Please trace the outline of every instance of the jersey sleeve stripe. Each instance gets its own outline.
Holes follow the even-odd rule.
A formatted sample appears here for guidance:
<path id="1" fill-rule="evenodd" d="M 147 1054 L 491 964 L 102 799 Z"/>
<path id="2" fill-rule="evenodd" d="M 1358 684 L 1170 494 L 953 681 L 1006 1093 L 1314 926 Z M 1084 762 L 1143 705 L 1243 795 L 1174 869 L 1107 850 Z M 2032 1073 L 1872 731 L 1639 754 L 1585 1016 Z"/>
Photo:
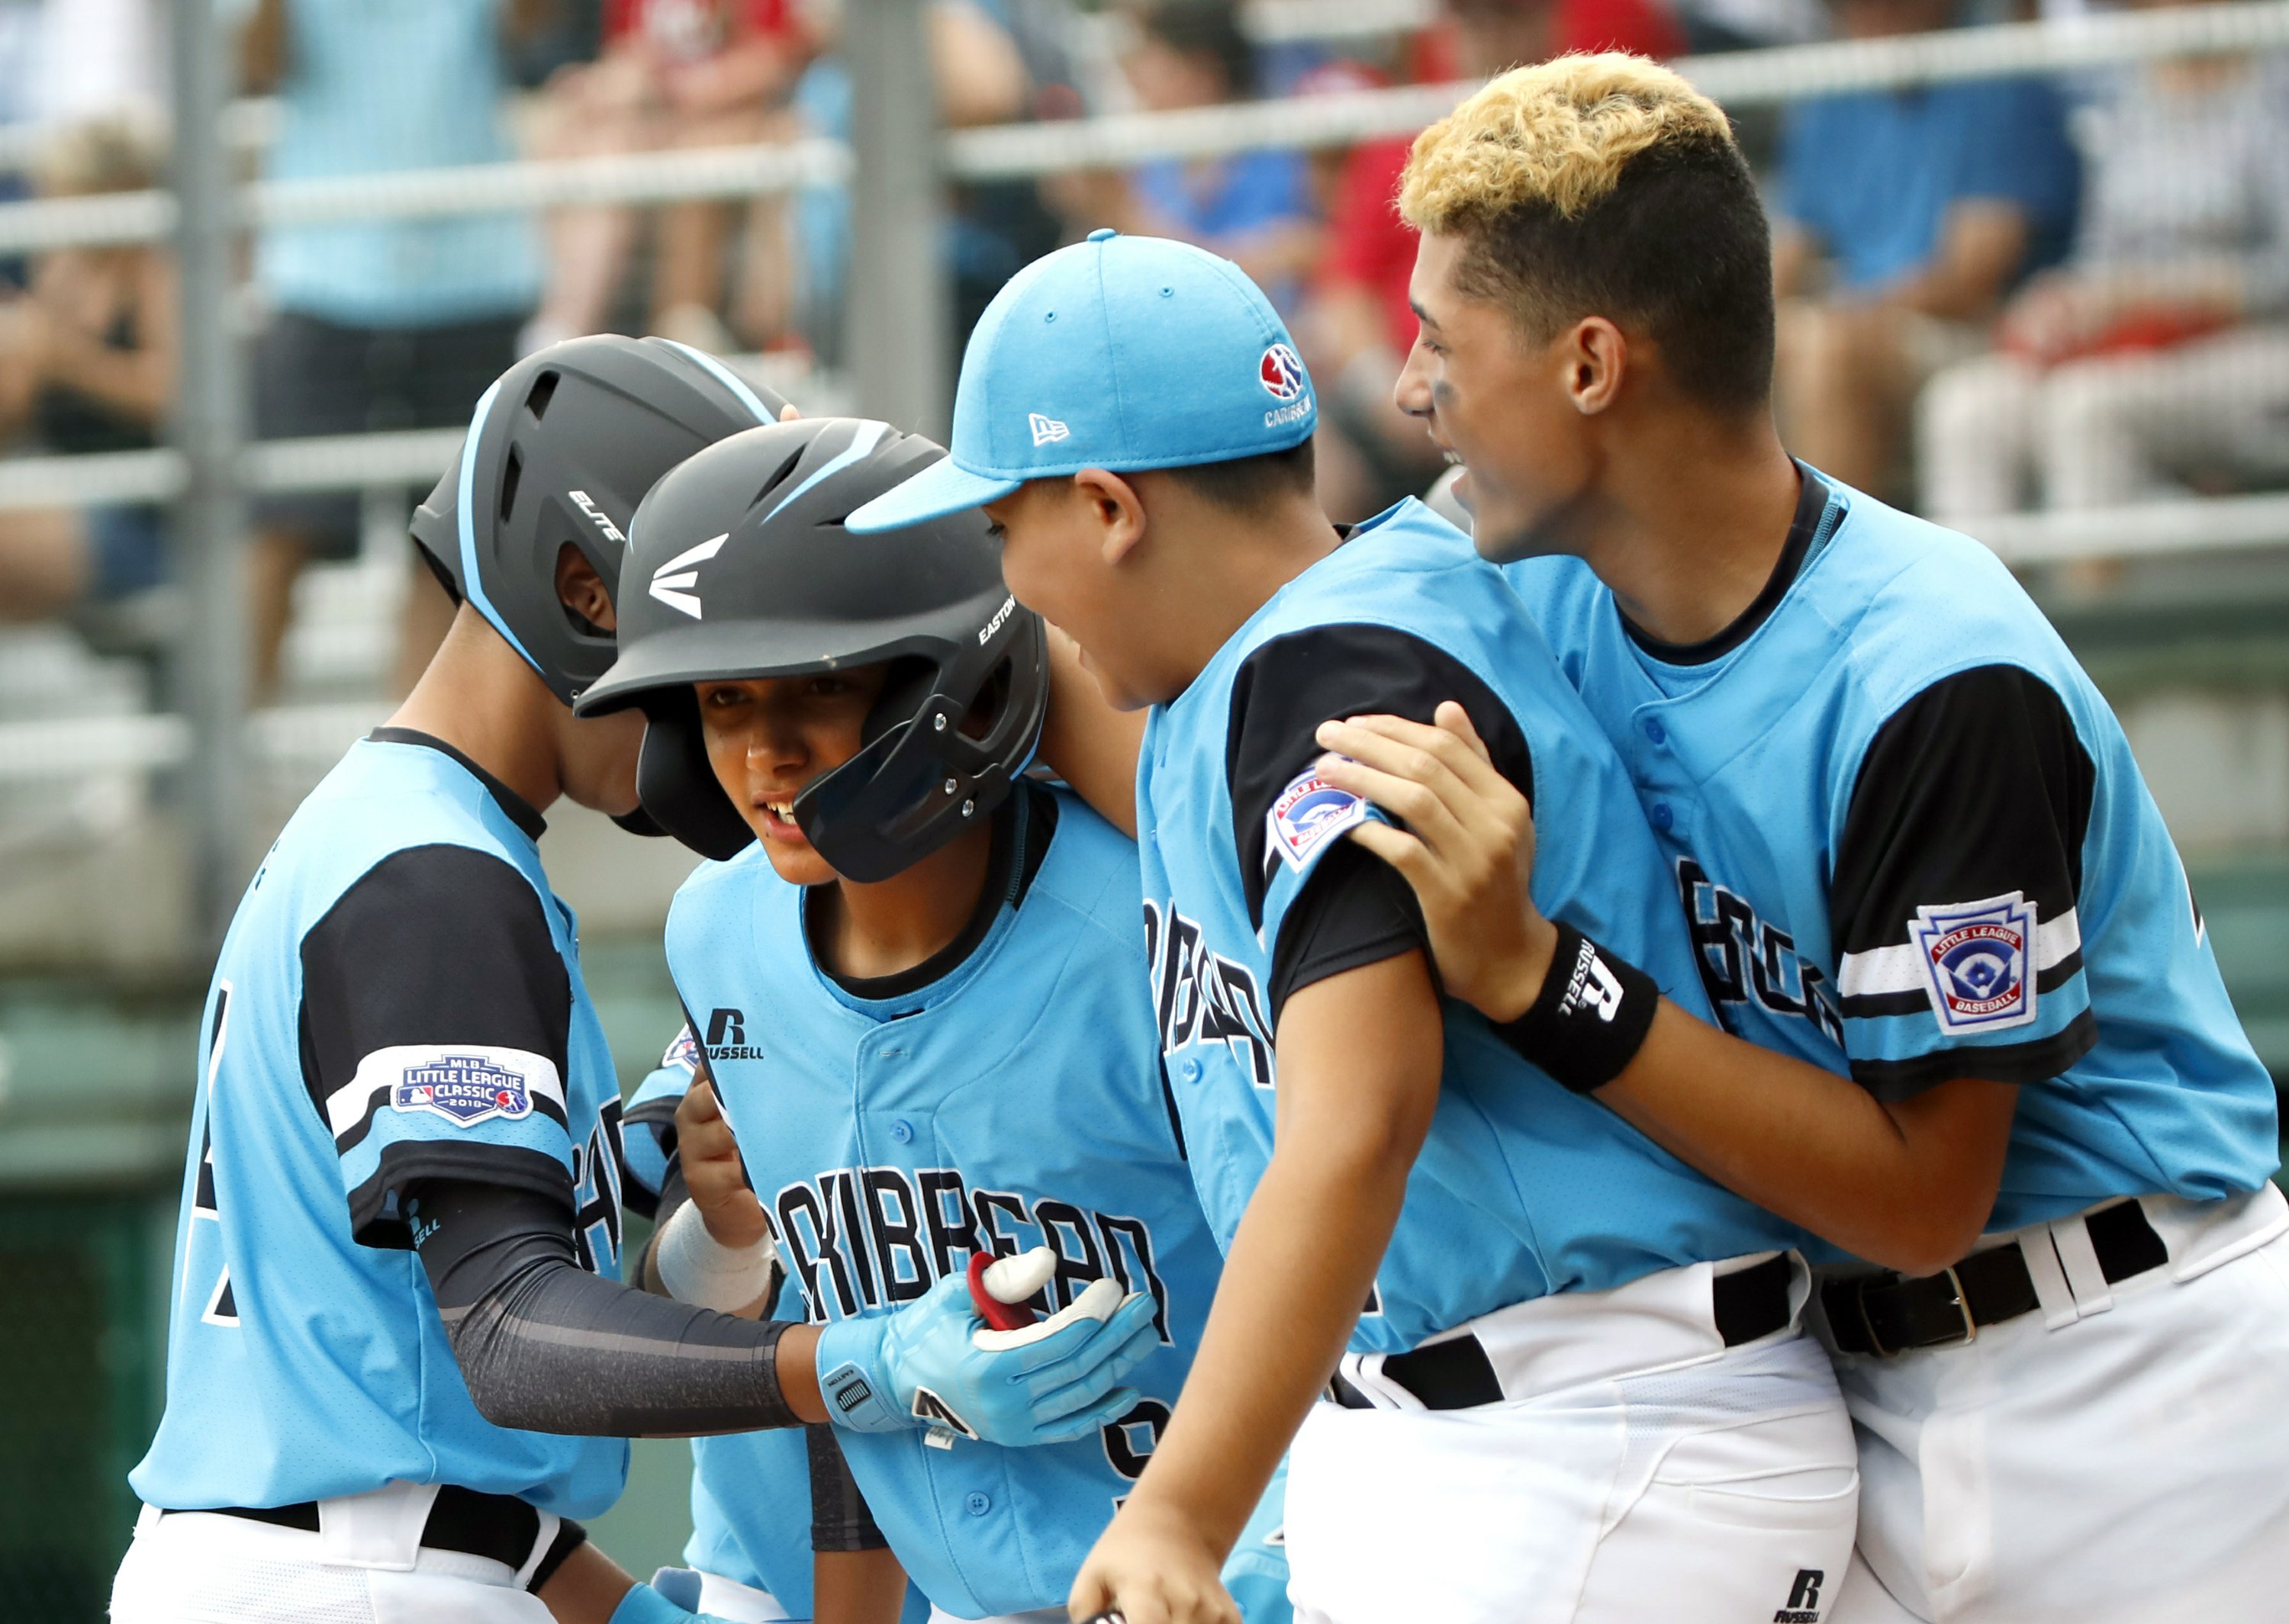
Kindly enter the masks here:
<path id="1" fill-rule="evenodd" d="M 2091 1050 L 2097 1036 L 2094 1015 L 2086 1007 L 2055 1033 L 2030 1042 L 1998 1045 L 1956 1045 L 1906 1058 L 1890 1060 L 1853 1059 L 1852 1077 L 1878 1100 L 1894 1101 L 1910 1097 L 1942 1082 L 1959 1078 L 1973 1078 L 2018 1085 L 2038 1083 L 2059 1076 Z"/>
<path id="2" fill-rule="evenodd" d="M 328 1095 L 324 1103 L 326 1120 L 339 1150 L 347 1150 L 375 1111 L 393 1098 L 395 1089 L 423 1067 L 449 1064 L 475 1056 L 518 1072 L 530 1096 L 530 1108 L 562 1124 L 567 1122 L 564 1088 L 555 1063 L 547 1056 L 521 1048 L 473 1045 L 400 1045 L 379 1047 L 363 1057 L 352 1079 Z"/>
<path id="3" fill-rule="evenodd" d="M 1919 949 L 1910 941 L 1842 955 L 1838 968 L 1838 985 L 1844 999 L 1920 991 L 1929 984 L 1929 974 Z M 2078 954 L 2081 944 L 2078 911 L 2070 908 L 2055 919 L 2039 920 L 2036 929 L 2036 966 L 2038 975 L 2050 970 L 2070 956 Z"/>
<path id="4" fill-rule="evenodd" d="M 427 1180 L 456 1180 L 524 1190 L 562 1202 L 569 1222 L 578 1206 L 569 1170 L 553 1157 L 521 1147 L 437 1141 L 404 1141 L 385 1147 L 373 1174 L 347 1193 L 347 1203 L 353 1238 L 361 1245 L 388 1249 L 411 1249 L 412 1238 L 400 1210 L 402 1194 L 410 1185 Z"/>
<path id="5" fill-rule="evenodd" d="M 1840 1013 L 1853 1020 L 1929 1013 L 1932 1008 L 1928 989 L 1920 986 L 1915 991 L 1858 995 L 1840 999 Z M 2038 995 L 2051 993 L 2069 983 L 2084 970 L 2084 959 L 2079 949 L 2063 959 L 2038 972 L 2035 983 Z"/>

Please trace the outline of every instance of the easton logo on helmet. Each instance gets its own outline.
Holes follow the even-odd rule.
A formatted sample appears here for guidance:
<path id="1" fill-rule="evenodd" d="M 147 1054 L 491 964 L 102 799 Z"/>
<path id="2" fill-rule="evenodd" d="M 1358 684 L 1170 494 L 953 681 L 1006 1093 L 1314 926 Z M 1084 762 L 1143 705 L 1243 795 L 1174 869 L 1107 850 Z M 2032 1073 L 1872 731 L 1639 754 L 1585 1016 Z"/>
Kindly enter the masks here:
<path id="1" fill-rule="evenodd" d="M 729 539 L 727 532 L 681 553 L 655 569 L 649 589 L 651 597 L 697 619 L 703 618 L 703 603 L 695 592 L 684 589 L 695 588 L 698 577 L 696 565 L 714 558 Z"/>
<path id="2" fill-rule="evenodd" d="M 1259 379 L 1264 388 L 1274 399 L 1283 402 L 1295 401 L 1304 393 L 1306 377 L 1302 362 L 1294 349 L 1285 343 L 1276 343 L 1264 351 L 1259 366 Z"/>
<path id="3" fill-rule="evenodd" d="M 985 646 L 1008 620 L 1015 609 L 1014 595 L 1006 597 L 1001 605 L 977 634 L 978 644 Z"/>

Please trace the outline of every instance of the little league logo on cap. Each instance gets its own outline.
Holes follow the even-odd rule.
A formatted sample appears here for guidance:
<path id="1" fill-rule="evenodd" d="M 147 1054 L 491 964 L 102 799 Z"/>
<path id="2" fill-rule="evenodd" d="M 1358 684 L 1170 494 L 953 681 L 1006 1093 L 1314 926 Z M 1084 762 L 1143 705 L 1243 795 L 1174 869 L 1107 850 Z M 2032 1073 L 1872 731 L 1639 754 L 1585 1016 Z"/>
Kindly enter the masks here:
<path id="1" fill-rule="evenodd" d="M 1286 402 L 1294 400 L 1305 392 L 1308 381 L 1299 357 L 1288 344 L 1272 345 L 1264 352 L 1259 367 L 1259 376 L 1264 389 L 1277 400 Z"/>
<path id="2" fill-rule="evenodd" d="M 1025 267 L 993 300 L 969 338 L 961 367 L 949 456 L 849 515 L 848 529 L 862 534 L 897 529 L 1008 497 L 1028 480 L 1068 476 L 1089 467 L 1122 473 L 1235 460 L 1286 450 L 1310 437 L 1316 426 L 1316 400 L 1308 372 L 1272 303 L 1234 264 L 1186 243 L 1101 230 Z"/>

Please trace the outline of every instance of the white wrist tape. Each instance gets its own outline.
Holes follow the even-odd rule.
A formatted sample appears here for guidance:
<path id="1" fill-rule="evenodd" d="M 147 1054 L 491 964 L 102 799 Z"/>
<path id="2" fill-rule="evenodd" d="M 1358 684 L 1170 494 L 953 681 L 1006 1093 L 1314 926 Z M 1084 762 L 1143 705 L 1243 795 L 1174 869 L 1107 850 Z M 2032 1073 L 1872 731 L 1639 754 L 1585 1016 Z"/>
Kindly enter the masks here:
<path id="1" fill-rule="evenodd" d="M 710 1236 L 697 1204 L 689 1202 L 677 1208 L 659 1232 L 654 1260 L 661 1280 L 675 1301 L 733 1313 L 754 1302 L 767 1291 L 776 1250 L 768 1232 L 750 1246 L 734 1248 L 723 1246 Z"/>

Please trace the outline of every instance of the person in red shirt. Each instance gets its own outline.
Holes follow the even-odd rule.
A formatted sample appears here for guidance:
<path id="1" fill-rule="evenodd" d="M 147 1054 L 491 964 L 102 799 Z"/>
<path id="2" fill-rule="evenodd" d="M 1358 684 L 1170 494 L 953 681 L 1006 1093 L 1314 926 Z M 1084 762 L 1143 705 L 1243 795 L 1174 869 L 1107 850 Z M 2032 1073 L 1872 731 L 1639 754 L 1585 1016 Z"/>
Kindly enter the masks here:
<path id="1" fill-rule="evenodd" d="M 1323 381 L 1319 459 L 1322 503 L 1339 520 L 1363 519 L 1405 495 L 1418 494 L 1440 473 L 1441 460 L 1415 422 L 1392 406 L 1392 388 L 1416 329 L 1406 291 L 1416 257 L 1416 234 L 1400 220 L 1393 203 L 1413 137 L 1365 142 L 1352 150 L 1336 189 L 1320 274 L 1311 306 L 1297 325 L 1313 375 Z M 1416 43 L 1411 76 L 1419 82 L 1483 79 L 1510 68 L 1573 52 L 1624 51 L 1661 60 L 1683 53 L 1684 32 L 1662 0 L 1443 0 L 1440 20 Z"/>
<path id="2" fill-rule="evenodd" d="M 778 104 L 808 59 L 809 43 L 789 0 L 605 0 L 602 50 L 596 61 L 566 68 L 552 78 L 545 92 L 546 117 L 535 155 L 560 157 L 747 144 L 794 132 Z M 636 234 L 638 216 L 627 207 L 559 210 L 549 220 L 551 282 L 524 349 L 604 328 Z M 719 350 L 729 343 L 716 314 L 722 297 L 722 235 L 730 211 L 724 203 L 692 200 L 658 210 L 658 253 L 650 306 L 651 330 Z M 750 233 L 750 251 L 773 251 L 778 208 L 774 204 Z"/>

